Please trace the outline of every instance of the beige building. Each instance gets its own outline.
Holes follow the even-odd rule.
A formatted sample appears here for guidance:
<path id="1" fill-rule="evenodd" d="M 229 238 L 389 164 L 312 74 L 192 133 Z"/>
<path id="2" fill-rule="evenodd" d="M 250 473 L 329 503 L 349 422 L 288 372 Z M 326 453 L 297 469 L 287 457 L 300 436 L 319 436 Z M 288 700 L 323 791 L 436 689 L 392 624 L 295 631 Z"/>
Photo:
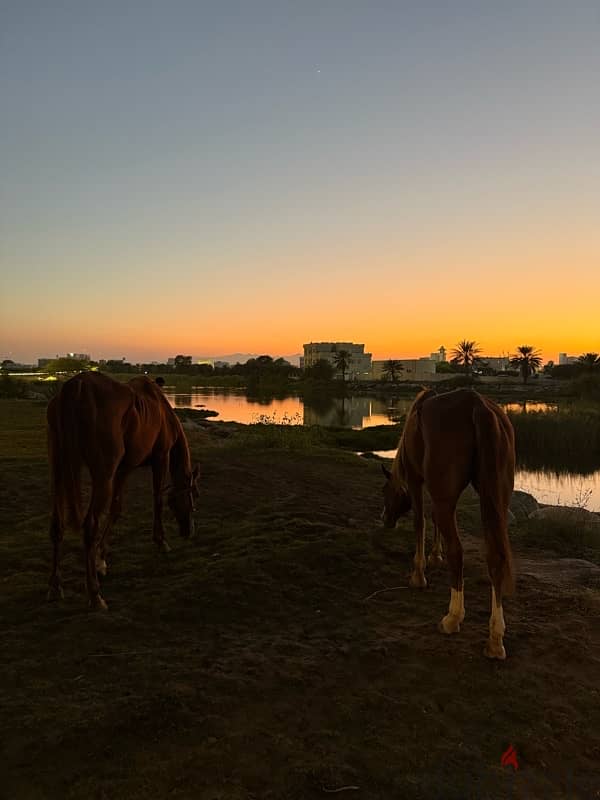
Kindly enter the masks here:
<path id="1" fill-rule="evenodd" d="M 393 359 L 399 367 L 397 378 L 398 381 L 429 381 L 436 380 L 436 361 L 428 357 L 423 357 L 418 359 Z M 376 360 L 372 362 L 371 380 L 380 380 L 384 377 L 385 371 L 385 366 L 388 360 Z"/>
<path id="2" fill-rule="evenodd" d="M 304 368 L 312 366 L 322 359 L 335 366 L 335 355 L 341 351 L 345 351 L 349 354 L 348 361 L 348 370 L 346 374 L 347 379 L 353 380 L 370 379 L 372 354 L 364 352 L 365 345 L 348 342 L 312 342 L 303 345 L 304 352 L 303 363 Z"/>

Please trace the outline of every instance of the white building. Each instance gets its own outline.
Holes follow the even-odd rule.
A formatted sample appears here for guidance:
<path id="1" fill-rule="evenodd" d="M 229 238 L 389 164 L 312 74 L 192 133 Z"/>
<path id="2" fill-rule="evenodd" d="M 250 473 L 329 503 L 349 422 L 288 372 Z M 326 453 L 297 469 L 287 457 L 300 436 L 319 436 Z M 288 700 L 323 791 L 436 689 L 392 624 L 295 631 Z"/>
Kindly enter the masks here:
<path id="1" fill-rule="evenodd" d="M 348 353 L 348 368 L 346 375 L 348 379 L 355 380 L 368 379 L 370 375 L 372 354 L 364 352 L 365 345 L 348 342 L 312 342 L 303 345 L 304 354 L 303 363 L 304 368 L 312 366 L 322 359 L 335 367 L 335 358 L 339 352 L 344 351 Z"/>
<path id="2" fill-rule="evenodd" d="M 558 364 L 561 365 L 573 364 L 578 362 L 578 356 L 570 356 L 563 352 L 558 354 Z"/>
<path id="3" fill-rule="evenodd" d="M 477 356 L 476 362 L 479 362 L 486 365 L 491 369 L 498 371 L 506 371 L 510 366 L 510 360 L 509 356 L 500 356 L 496 357 L 486 356 Z M 474 368 L 478 369 L 478 364 L 476 363 Z"/>

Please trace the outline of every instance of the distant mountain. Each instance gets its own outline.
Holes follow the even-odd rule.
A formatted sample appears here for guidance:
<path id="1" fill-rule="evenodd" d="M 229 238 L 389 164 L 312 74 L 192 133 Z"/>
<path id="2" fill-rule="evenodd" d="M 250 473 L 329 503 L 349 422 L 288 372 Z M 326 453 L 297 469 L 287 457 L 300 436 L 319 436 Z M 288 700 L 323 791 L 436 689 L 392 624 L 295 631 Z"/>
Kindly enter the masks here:
<path id="1" fill-rule="evenodd" d="M 255 358 L 261 355 L 266 355 L 266 353 L 233 353 L 233 354 L 210 356 L 193 356 L 193 362 L 204 359 L 225 362 L 229 364 L 244 363 L 250 359 Z M 292 355 L 269 354 L 275 359 L 281 357 L 295 366 L 299 366 L 299 359 L 302 355 L 300 352 Z"/>

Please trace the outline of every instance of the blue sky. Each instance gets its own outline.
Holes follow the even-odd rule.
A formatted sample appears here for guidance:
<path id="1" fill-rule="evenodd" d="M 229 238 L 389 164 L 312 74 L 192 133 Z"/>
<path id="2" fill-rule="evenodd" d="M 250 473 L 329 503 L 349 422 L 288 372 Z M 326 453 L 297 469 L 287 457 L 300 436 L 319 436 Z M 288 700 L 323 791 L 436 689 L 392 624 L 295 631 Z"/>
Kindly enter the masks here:
<path id="1" fill-rule="evenodd" d="M 545 349 L 600 348 L 592 339 L 590 287 L 599 288 L 600 3 L 519 2 L 515 3 L 286 2 L 4 3 L 0 6 L 1 185 L 0 189 L 1 349 L 23 358 L 85 348 L 101 356 L 244 351 L 293 352 L 310 339 L 329 338 L 362 340 L 378 355 L 418 355 L 461 338 L 475 338 L 495 351 L 532 341 Z M 559 282 L 588 287 L 580 308 L 565 316 Z M 436 318 L 429 333 L 416 329 L 427 297 Z M 514 296 L 514 309 L 528 324 L 506 328 L 506 301 Z M 488 299 L 485 314 L 475 307 L 483 295 Z"/>

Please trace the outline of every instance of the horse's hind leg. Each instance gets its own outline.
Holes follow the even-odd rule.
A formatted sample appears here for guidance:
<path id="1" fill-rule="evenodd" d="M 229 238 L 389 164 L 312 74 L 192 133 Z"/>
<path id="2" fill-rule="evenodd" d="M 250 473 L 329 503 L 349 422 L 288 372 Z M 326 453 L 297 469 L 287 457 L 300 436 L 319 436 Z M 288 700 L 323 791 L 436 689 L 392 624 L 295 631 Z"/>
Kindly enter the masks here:
<path id="1" fill-rule="evenodd" d="M 116 473 L 113 485 L 112 498 L 109 514 L 97 548 L 96 557 L 96 569 L 101 575 L 106 575 L 107 571 L 106 557 L 108 553 L 112 530 L 118 519 L 122 511 L 122 493 L 127 473 L 123 470 L 119 468 Z"/>
<path id="2" fill-rule="evenodd" d="M 433 568 L 440 567 L 443 563 L 443 550 L 440 530 L 435 518 L 435 514 L 432 515 L 433 539 L 432 548 L 427 560 L 427 565 Z"/>
<path id="3" fill-rule="evenodd" d="M 501 588 L 497 591 L 494 585 L 492 585 L 491 594 L 491 613 L 489 623 L 489 638 L 484 649 L 484 655 L 491 658 L 502 660 L 506 659 L 506 652 L 503 643 L 503 637 L 506 629 L 503 612 Z"/>
<path id="4" fill-rule="evenodd" d="M 440 631 L 447 634 L 460 632 L 460 626 L 465 617 L 464 602 L 463 561 L 463 550 L 459 538 L 456 520 L 455 505 L 446 505 L 435 508 L 435 518 L 440 528 L 444 541 L 451 578 L 451 597 L 448 612 L 442 619 L 439 625 Z"/>
<path id="5" fill-rule="evenodd" d="M 49 532 L 53 548 L 52 571 L 49 582 L 49 588 L 47 596 L 48 600 L 62 599 L 64 596 L 59 568 L 61 549 L 64 534 L 63 527 L 58 511 L 55 507 L 52 512 Z"/>
<path id="6" fill-rule="evenodd" d="M 497 554 L 488 545 L 488 569 L 492 585 L 491 590 L 491 613 L 489 621 L 489 638 L 484 649 L 484 656 L 501 660 L 506 659 L 506 653 L 503 643 L 503 639 L 506 628 L 503 612 L 503 607 L 502 603 L 506 566 L 502 560 L 497 558 Z"/>
<path id="7" fill-rule="evenodd" d="M 93 488 L 91 501 L 84 522 L 84 546 L 86 565 L 86 580 L 90 608 L 104 610 L 108 607 L 100 593 L 97 571 L 97 550 L 100 543 L 100 532 L 99 527 L 100 517 L 111 496 L 112 481 L 105 479 L 101 481 L 92 477 Z"/>

